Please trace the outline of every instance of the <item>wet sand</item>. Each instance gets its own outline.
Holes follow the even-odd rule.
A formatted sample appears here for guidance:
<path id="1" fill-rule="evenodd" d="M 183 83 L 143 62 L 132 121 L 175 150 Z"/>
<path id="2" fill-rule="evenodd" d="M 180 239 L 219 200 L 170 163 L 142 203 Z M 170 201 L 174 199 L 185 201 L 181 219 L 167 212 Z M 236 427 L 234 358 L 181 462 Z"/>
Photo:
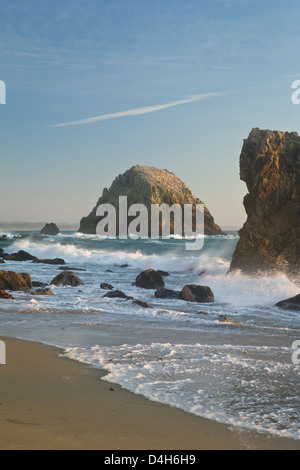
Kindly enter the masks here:
<path id="1" fill-rule="evenodd" d="M 62 350 L 37 343 L 7 338 L 0 338 L 6 343 L 7 355 L 7 365 L 0 365 L 0 450 L 21 449 L 37 450 L 42 449 L 59 449 L 142 450 L 263 449 L 300 449 L 300 442 L 247 431 L 216 423 L 168 406 L 147 400 L 143 397 L 124 390 L 120 386 L 101 380 L 105 372 L 87 366 L 59 356 Z"/>

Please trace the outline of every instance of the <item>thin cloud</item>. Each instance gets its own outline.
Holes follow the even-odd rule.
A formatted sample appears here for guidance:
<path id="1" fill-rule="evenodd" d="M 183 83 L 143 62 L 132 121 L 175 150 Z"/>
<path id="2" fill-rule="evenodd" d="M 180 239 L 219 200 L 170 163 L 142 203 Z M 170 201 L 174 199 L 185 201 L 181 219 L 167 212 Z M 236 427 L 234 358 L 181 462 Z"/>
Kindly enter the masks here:
<path id="1" fill-rule="evenodd" d="M 224 95 L 224 92 L 217 92 L 213 93 L 208 93 L 199 95 L 195 95 L 185 99 L 164 104 L 146 107 L 143 107 L 115 113 L 101 115 L 80 120 L 55 124 L 51 126 L 57 128 L 59 127 L 74 126 L 95 123 L 101 121 L 132 116 L 137 116 L 160 111 L 165 109 L 182 105 L 223 95 Z"/>

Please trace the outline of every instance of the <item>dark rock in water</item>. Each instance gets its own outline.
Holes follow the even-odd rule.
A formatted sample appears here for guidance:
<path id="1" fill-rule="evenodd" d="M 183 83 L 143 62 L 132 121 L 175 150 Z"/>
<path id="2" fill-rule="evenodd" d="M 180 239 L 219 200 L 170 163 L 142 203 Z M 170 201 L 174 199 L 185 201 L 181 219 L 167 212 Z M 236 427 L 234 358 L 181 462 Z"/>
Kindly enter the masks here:
<path id="1" fill-rule="evenodd" d="M 155 295 L 156 298 L 160 298 L 165 299 L 165 298 L 174 299 L 181 299 L 181 292 L 164 288 L 160 288 L 156 290 Z"/>
<path id="2" fill-rule="evenodd" d="M 248 193 L 243 200 L 248 219 L 239 233 L 240 238 L 233 255 L 230 271 L 240 270 L 250 275 L 274 274 L 281 272 L 287 274 L 291 280 L 300 280 L 300 166 L 300 138 L 296 132 L 292 133 L 266 130 L 255 129 L 252 130 L 248 137 L 244 142 L 240 158 L 240 178 L 247 183 Z"/>
<path id="3" fill-rule="evenodd" d="M 69 286 L 76 287 L 82 285 L 84 285 L 84 282 L 77 276 L 72 272 L 68 271 L 64 271 L 64 272 L 58 275 L 51 281 L 51 285 L 62 286 Z"/>
<path id="4" fill-rule="evenodd" d="M 0 237 L 0 241 L 7 241 L 8 239 L 7 235 L 1 235 Z"/>
<path id="5" fill-rule="evenodd" d="M 139 287 L 147 289 L 157 289 L 161 287 L 164 287 L 164 281 L 161 275 L 156 271 L 152 269 L 147 269 L 149 270 L 144 271 L 137 276 L 135 283 L 136 286 Z"/>
<path id="6" fill-rule="evenodd" d="M 2 258 L 4 254 L 4 251 L 1 247 L 0 249 L 0 258 Z"/>
<path id="7" fill-rule="evenodd" d="M 151 308 L 149 309 L 154 308 L 145 302 L 140 300 L 134 299 L 132 303 L 137 305 L 143 308 Z"/>
<path id="8" fill-rule="evenodd" d="M 90 234 L 95 234 L 97 225 L 103 217 L 99 217 L 96 215 L 98 207 L 103 204 L 112 204 L 116 210 L 117 220 L 117 236 L 119 233 L 119 228 L 118 224 L 119 216 L 119 195 L 126 196 L 128 207 L 137 203 L 142 204 L 148 209 L 148 223 L 146 228 L 150 237 L 151 231 L 151 204 L 166 204 L 170 207 L 174 204 L 178 204 L 183 208 L 185 204 L 190 204 L 195 208 L 197 204 L 202 204 L 201 200 L 194 196 L 188 186 L 180 179 L 171 172 L 165 169 L 160 169 L 153 167 L 136 165 L 131 168 L 121 175 L 116 178 L 109 189 L 103 192 L 102 196 L 98 201 L 92 212 L 81 220 L 79 232 Z M 214 219 L 206 207 L 205 208 L 204 218 L 205 224 L 205 233 L 208 235 L 214 235 L 223 234 L 221 228 L 215 224 Z M 174 234 L 174 220 L 171 216 L 170 227 L 170 233 Z M 192 222 L 194 231 L 196 227 L 195 210 Z M 127 228 L 135 217 L 128 217 L 128 221 Z M 159 233 L 162 233 L 162 223 L 160 222 L 158 227 Z"/>
<path id="9" fill-rule="evenodd" d="M 58 227 L 53 223 L 48 223 L 42 228 L 41 233 L 45 235 L 58 235 L 59 231 L 60 232 Z"/>
<path id="10" fill-rule="evenodd" d="M 32 287 L 35 288 L 43 288 L 47 287 L 47 284 L 43 283 L 44 282 L 32 281 Z"/>
<path id="11" fill-rule="evenodd" d="M 157 270 L 157 271 L 161 276 L 165 277 L 169 276 L 169 273 L 165 271 L 161 270 Z"/>
<path id="12" fill-rule="evenodd" d="M 121 291 L 119 290 L 114 290 L 106 293 L 103 297 L 114 298 L 119 298 L 128 299 L 128 296 Z"/>
<path id="13" fill-rule="evenodd" d="M 63 267 L 58 268 L 59 270 L 66 271 L 71 271 L 71 272 L 75 271 L 82 272 L 86 272 L 86 269 L 80 268 L 72 268 L 67 266 L 63 266 Z"/>
<path id="14" fill-rule="evenodd" d="M 214 295 L 210 287 L 206 286 L 201 286 L 193 284 L 194 285 L 186 285 L 181 291 L 181 296 L 182 300 L 203 303 L 214 302 Z"/>
<path id="15" fill-rule="evenodd" d="M 0 289 L 3 290 L 22 291 L 27 290 L 32 288 L 32 283 L 31 278 L 29 274 L 25 273 L 20 274 L 15 272 L 9 271 L 0 271 Z"/>
<path id="16" fill-rule="evenodd" d="M 0 264 L 4 264 L 6 262 L 2 259 L 0 259 Z"/>
<path id="17" fill-rule="evenodd" d="M 3 257 L 5 260 L 10 261 L 16 261 L 20 262 L 27 261 L 33 261 L 37 260 L 37 258 L 26 251 L 21 250 L 17 253 L 11 254 L 4 254 Z"/>
<path id="18" fill-rule="evenodd" d="M 29 238 L 29 235 L 27 234 L 20 234 L 16 235 L 12 238 L 15 239 L 20 240 Z"/>
<path id="19" fill-rule="evenodd" d="M 203 315 L 207 316 L 209 314 L 207 312 L 203 311 L 198 311 L 200 312 L 196 312 L 198 313 L 196 314 Z"/>
<path id="20" fill-rule="evenodd" d="M 51 265 L 64 265 L 65 263 L 64 259 L 56 258 L 54 259 L 37 259 L 32 262 L 35 263 L 46 264 Z"/>
<path id="21" fill-rule="evenodd" d="M 196 274 L 200 277 L 205 275 L 206 273 L 206 271 L 204 270 L 201 271 Z"/>
<path id="22" fill-rule="evenodd" d="M 14 300 L 14 297 L 12 295 L 5 291 L 1 290 L 0 291 L 0 299 L 13 300 Z"/>
<path id="23" fill-rule="evenodd" d="M 224 323 L 226 323 L 239 326 L 244 326 L 244 324 L 242 322 L 234 320 L 229 317 L 225 315 L 220 315 L 218 321 Z"/>
<path id="24" fill-rule="evenodd" d="M 129 267 L 129 264 L 125 263 L 125 264 L 120 265 L 120 268 L 125 268 Z"/>
<path id="25" fill-rule="evenodd" d="M 279 302 L 275 305 L 283 309 L 300 311 L 300 294 L 296 296 Z"/>
<path id="26" fill-rule="evenodd" d="M 41 288 L 43 289 L 38 289 L 34 291 L 31 291 L 30 294 L 33 295 L 40 295 L 51 296 L 55 294 L 48 288 Z"/>
<path id="27" fill-rule="evenodd" d="M 112 290 L 114 289 L 113 286 L 107 283 L 101 283 L 100 286 L 101 289 L 108 290 Z"/>
<path id="28" fill-rule="evenodd" d="M 111 273 L 113 273 L 113 271 L 109 269 L 107 269 L 106 272 Z"/>

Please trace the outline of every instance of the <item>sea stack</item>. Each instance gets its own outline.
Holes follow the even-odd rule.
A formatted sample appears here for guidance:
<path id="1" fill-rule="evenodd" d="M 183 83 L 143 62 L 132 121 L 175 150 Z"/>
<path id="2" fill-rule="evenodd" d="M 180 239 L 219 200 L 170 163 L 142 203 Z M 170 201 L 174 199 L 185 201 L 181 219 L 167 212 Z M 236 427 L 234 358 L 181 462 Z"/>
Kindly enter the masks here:
<path id="1" fill-rule="evenodd" d="M 110 204 L 114 206 L 118 217 L 119 199 L 120 196 L 126 196 L 128 207 L 134 204 L 142 204 L 148 209 L 148 213 L 151 214 L 151 204 L 166 204 L 171 207 L 174 204 L 180 204 L 182 208 L 186 204 L 191 204 L 195 207 L 198 204 L 203 204 L 200 199 L 196 198 L 186 184 L 173 173 L 165 169 L 160 169 L 153 167 L 136 165 L 117 177 L 113 182 L 109 189 L 105 188 L 95 207 L 88 216 L 83 218 L 80 223 L 79 232 L 87 234 L 95 234 L 97 225 L 101 218 L 96 216 L 97 208 L 102 204 Z M 204 230 L 206 235 L 223 235 L 221 228 L 214 222 L 214 218 L 205 206 L 204 221 Z M 150 217 L 149 215 L 148 232 L 150 235 Z M 171 223 L 171 233 L 173 233 L 174 228 Z M 130 217 L 128 217 L 128 224 L 130 221 Z M 195 220 L 192 221 L 194 226 Z"/>
<path id="2" fill-rule="evenodd" d="M 239 233 L 240 238 L 233 256 L 230 269 L 232 271 L 239 269 L 250 275 L 284 273 L 288 275 L 292 280 L 300 281 L 300 138 L 296 132 L 284 133 L 279 131 L 261 130 L 255 127 L 244 142 L 240 158 L 240 179 L 246 182 L 249 193 L 244 197 L 244 204 L 248 219 Z"/>
<path id="3" fill-rule="evenodd" d="M 41 233 L 41 234 L 46 235 L 54 236 L 59 234 L 60 230 L 59 229 L 55 223 L 48 223 L 42 228 Z"/>

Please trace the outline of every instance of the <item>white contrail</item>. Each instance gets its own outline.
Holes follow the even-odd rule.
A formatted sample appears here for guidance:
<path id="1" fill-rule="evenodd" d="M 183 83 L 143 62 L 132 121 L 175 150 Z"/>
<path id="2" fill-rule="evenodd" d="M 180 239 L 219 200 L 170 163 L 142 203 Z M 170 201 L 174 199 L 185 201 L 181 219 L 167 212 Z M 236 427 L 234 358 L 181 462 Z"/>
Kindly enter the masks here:
<path id="1" fill-rule="evenodd" d="M 93 123 L 106 120 L 124 117 L 141 115 L 149 113 L 155 112 L 169 108 L 193 102 L 203 100 L 222 95 L 224 92 L 217 92 L 213 93 L 208 93 L 199 95 L 195 95 L 185 99 L 164 104 L 152 106 L 133 109 L 121 112 L 114 113 L 110 114 L 106 114 L 84 119 L 75 121 L 61 123 L 50 126 L 53 127 L 58 127 L 73 126 Z"/>

